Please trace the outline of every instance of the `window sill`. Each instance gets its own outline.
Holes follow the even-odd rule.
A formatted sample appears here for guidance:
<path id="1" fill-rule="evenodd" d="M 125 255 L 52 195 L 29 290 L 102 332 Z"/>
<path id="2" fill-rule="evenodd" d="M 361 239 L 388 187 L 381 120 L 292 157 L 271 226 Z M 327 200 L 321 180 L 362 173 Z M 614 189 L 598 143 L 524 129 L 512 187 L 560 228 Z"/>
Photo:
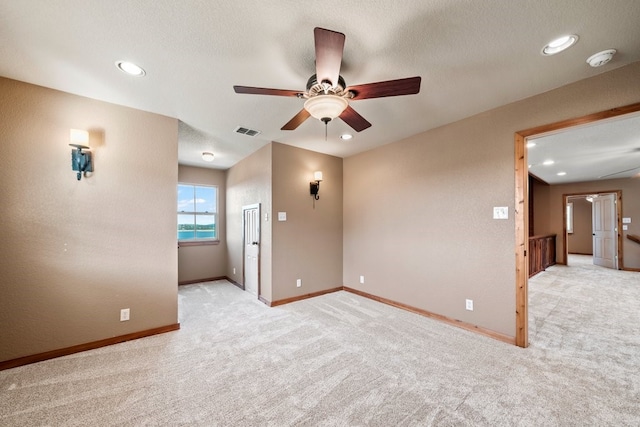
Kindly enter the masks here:
<path id="1" fill-rule="evenodd" d="M 220 240 L 201 240 L 197 241 L 178 241 L 178 248 L 182 247 L 193 246 L 219 245 L 220 244 Z"/>

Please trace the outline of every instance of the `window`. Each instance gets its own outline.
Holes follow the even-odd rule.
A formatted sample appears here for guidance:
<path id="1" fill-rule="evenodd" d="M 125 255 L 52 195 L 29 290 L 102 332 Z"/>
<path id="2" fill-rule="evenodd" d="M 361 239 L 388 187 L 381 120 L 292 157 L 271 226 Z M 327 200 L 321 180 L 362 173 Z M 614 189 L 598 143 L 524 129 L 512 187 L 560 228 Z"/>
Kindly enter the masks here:
<path id="1" fill-rule="evenodd" d="M 573 203 L 567 203 L 566 208 L 566 223 L 567 233 L 572 234 L 573 232 Z"/>
<path id="2" fill-rule="evenodd" d="M 218 240 L 217 225 L 217 187 L 213 186 L 202 186 L 179 183 L 177 190 L 178 194 L 177 201 L 177 237 L 178 241 L 207 241 Z"/>

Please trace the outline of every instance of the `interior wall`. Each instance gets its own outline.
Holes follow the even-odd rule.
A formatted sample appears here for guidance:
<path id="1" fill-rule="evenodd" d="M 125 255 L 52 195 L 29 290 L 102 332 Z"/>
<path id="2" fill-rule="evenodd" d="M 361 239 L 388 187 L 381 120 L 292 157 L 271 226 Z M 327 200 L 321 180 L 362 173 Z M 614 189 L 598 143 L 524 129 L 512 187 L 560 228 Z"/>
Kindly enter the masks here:
<path id="1" fill-rule="evenodd" d="M 592 204 L 587 201 L 585 197 L 571 198 L 570 201 L 573 205 L 573 233 L 567 235 L 567 244 L 569 249 L 569 253 L 591 255 L 593 254 L 592 217 Z"/>
<path id="2" fill-rule="evenodd" d="M 3 254 L 0 258 L 0 331 L 0 362 L 155 328 L 177 324 L 177 263 L 175 225 L 178 123 L 175 119 L 102 102 L 0 77 L 0 140 L 3 146 L 0 161 L 0 213 L 3 219 Z M 95 171 L 79 182 L 71 168 L 69 138 L 69 128 L 89 130 Z M 119 320 L 121 308 L 130 308 L 130 321 Z"/>
<path id="3" fill-rule="evenodd" d="M 621 230 L 623 238 L 623 264 L 625 268 L 640 269 L 640 245 L 626 238 L 628 234 L 640 235 L 640 178 L 627 179 L 615 179 L 551 186 L 549 202 L 550 203 L 551 225 L 552 232 L 558 233 L 557 246 L 557 260 L 561 262 L 564 248 L 561 236 L 563 231 L 562 202 L 562 196 L 566 194 L 574 194 L 594 192 L 612 192 L 618 190 L 622 190 L 622 216 L 631 218 L 632 222 L 626 231 Z"/>
<path id="4" fill-rule="evenodd" d="M 322 291 L 342 286 L 343 249 L 343 162 L 340 158 L 273 142 L 273 239 L 272 302 L 284 299 Z M 323 171 L 323 180 L 320 185 L 319 200 L 314 203 L 309 184 L 313 179 L 313 173 L 318 170 Z M 278 212 L 286 212 L 286 221 L 278 221 Z M 301 279 L 301 287 L 296 286 L 296 279 Z"/>
<path id="5" fill-rule="evenodd" d="M 533 192 L 534 205 L 533 207 L 534 225 L 534 235 L 542 235 L 551 234 L 550 215 L 549 198 L 550 186 L 537 180 L 531 180 L 532 184 L 528 191 Z"/>
<path id="6" fill-rule="evenodd" d="M 197 280 L 203 280 L 222 277 L 226 276 L 227 268 L 226 229 L 226 194 L 225 187 L 226 173 L 222 170 L 179 165 L 178 170 L 178 182 L 199 185 L 217 185 L 218 201 L 218 215 L 216 227 L 218 232 L 218 243 L 195 246 L 180 246 L 178 250 L 178 283 L 193 282 Z"/>
<path id="7" fill-rule="evenodd" d="M 514 337 L 515 333 L 514 138 L 515 132 L 640 101 L 640 87 L 637 83 L 640 62 L 624 67 L 514 103 L 348 158 L 344 160 L 344 285 L 415 307 Z M 493 220 L 492 215 L 495 206 L 509 207 L 509 220 Z M 465 299 L 474 299 L 474 311 L 465 311 Z M 359 284 L 359 275 L 365 276 L 365 284 Z"/>
<path id="8" fill-rule="evenodd" d="M 243 269 L 243 217 L 242 207 L 258 203 L 261 205 L 261 216 L 260 265 L 260 296 L 267 301 L 272 301 L 272 231 L 271 227 L 272 211 L 272 143 L 264 147 L 242 160 L 226 171 L 226 221 L 227 261 L 226 276 L 244 286 Z"/>

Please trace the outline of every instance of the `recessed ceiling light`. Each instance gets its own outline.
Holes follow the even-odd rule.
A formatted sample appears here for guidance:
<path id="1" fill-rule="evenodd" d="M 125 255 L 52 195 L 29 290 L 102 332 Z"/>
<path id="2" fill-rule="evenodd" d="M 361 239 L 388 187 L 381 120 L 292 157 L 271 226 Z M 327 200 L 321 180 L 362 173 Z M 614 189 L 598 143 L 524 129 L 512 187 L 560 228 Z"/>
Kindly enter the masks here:
<path id="1" fill-rule="evenodd" d="M 536 143 L 532 141 L 528 142 L 527 142 L 526 146 L 527 148 L 531 148 L 536 146 Z"/>
<path id="2" fill-rule="evenodd" d="M 353 135 L 349 134 L 343 134 L 339 137 L 344 140 L 349 140 L 353 138 Z"/>
<path id="3" fill-rule="evenodd" d="M 529 163 L 528 168 L 531 168 L 533 166 L 530 164 Z"/>
<path id="4" fill-rule="evenodd" d="M 143 76 L 146 74 L 145 70 L 137 65 L 130 62 L 124 61 L 117 61 L 116 66 L 122 71 L 130 75 L 135 76 Z"/>
<path id="5" fill-rule="evenodd" d="M 542 54 L 546 56 L 553 55 L 563 51 L 574 45 L 578 41 L 579 37 L 576 35 L 568 35 L 556 39 L 547 44 L 542 50 Z"/>
<path id="6" fill-rule="evenodd" d="M 202 159 L 208 162 L 212 162 L 214 159 L 214 154 L 210 152 L 203 152 L 202 155 Z"/>
<path id="7" fill-rule="evenodd" d="M 557 175 L 560 176 L 564 176 L 568 173 L 564 172 L 558 172 Z"/>
<path id="8" fill-rule="evenodd" d="M 548 166 L 554 164 L 554 161 L 552 160 L 545 160 L 543 163 L 543 165 Z"/>

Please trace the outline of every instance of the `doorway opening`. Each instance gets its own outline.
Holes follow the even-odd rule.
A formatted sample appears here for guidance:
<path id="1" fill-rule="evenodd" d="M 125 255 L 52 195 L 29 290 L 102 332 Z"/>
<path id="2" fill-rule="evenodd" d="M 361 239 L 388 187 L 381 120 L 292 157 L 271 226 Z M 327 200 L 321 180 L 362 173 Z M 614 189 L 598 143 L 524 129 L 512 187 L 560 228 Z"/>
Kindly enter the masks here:
<path id="1" fill-rule="evenodd" d="M 516 288 L 516 322 L 515 341 L 516 345 L 523 348 L 529 346 L 528 323 L 528 273 L 529 269 L 527 253 L 529 241 L 529 190 L 528 185 L 529 179 L 526 142 L 528 138 L 603 120 L 633 113 L 640 111 L 640 102 L 630 105 L 600 112 L 577 118 L 562 121 L 516 132 L 514 136 L 515 152 L 515 228 Z"/>
<path id="2" fill-rule="evenodd" d="M 569 254 L 584 255 L 590 255 L 594 265 L 615 269 L 623 269 L 624 264 L 623 253 L 622 234 L 618 231 L 622 229 L 622 190 L 602 191 L 563 194 L 563 201 L 565 230 L 563 234 L 563 255 L 562 264 L 569 265 Z"/>

